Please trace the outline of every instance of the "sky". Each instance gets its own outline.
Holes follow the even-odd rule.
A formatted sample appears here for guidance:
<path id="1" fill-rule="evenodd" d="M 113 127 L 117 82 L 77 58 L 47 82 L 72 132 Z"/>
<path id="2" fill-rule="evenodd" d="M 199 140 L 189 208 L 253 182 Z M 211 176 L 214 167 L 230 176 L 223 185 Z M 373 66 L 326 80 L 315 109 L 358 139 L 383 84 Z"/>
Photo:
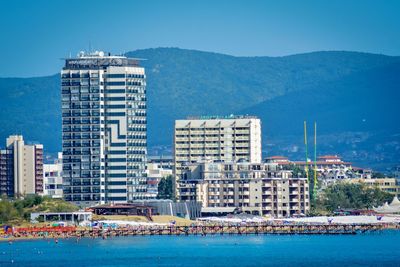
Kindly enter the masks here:
<path id="1" fill-rule="evenodd" d="M 39 0 L 33 1 L 11 0 L 2 0 L 0 4 L 0 46 L 1 52 L 0 77 L 26 77 L 50 75 L 59 72 L 62 66 L 62 58 L 74 56 L 81 50 L 102 50 L 117 54 L 138 49 L 162 47 L 175 47 L 222 53 L 237 56 L 281 56 L 316 51 L 341 50 L 367 52 L 397 56 L 400 56 L 400 1 L 394 0 L 351 0 L 319 1 L 311 0 L 293 1 L 283 0 L 276 1 L 238 0 L 149 0 L 143 1 L 103 0 Z"/>

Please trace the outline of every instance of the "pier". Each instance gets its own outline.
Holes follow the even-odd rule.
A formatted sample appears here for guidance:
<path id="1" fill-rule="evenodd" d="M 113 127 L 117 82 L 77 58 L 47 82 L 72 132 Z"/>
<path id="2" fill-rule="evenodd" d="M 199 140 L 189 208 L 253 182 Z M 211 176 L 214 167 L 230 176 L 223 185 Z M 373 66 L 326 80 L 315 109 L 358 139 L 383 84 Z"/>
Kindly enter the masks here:
<path id="1" fill-rule="evenodd" d="M 102 237 L 125 236 L 152 235 L 197 235 L 201 236 L 214 235 L 263 235 L 267 234 L 276 235 L 341 235 L 345 234 L 350 235 L 360 234 L 370 232 L 380 231 L 388 228 L 383 225 L 370 224 L 366 225 L 242 225 L 238 226 L 228 225 L 229 226 L 221 225 L 208 225 L 204 226 L 200 225 L 186 226 L 167 226 L 122 228 L 114 229 L 86 229 L 76 230 L 75 233 L 77 237 Z"/>
<path id="2" fill-rule="evenodd" d="M 228 224 L 205 224 L 195 224 L 188 226 L 164 225 L 141 226 L 107 227 L 90 227 L 83 228 L 71 226 L 67 227 L 41 227 L 15 228 L 12 232 L 4 233 L 4 237 L 9 239 L 40 238 L 82 238 L 86 237 L 93 238 L 108 238 L 122 236 L 150 236 L 155 235 L 178 236 L 187 236 L 191 235 L 195 236 L 236 235 L 352 235 L 377 232 L 387 229 L 400 229 L 400 226 L 395 224 L 287 224 L 255 224 L 236 225 Z"/>

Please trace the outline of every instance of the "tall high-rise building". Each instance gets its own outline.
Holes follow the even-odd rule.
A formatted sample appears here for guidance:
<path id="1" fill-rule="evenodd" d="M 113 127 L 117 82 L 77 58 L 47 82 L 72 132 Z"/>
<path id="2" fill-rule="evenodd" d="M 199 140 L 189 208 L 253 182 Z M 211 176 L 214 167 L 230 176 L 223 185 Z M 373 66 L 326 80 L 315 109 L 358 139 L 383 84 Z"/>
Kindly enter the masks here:
<path id="1" fill-rule="evenodd" d="M 94 205 L 100 203 L 123 203 L 131 200 L 148 198 L 145 172 L 147 148 L 146 79 L 144 68 L 139 66 L 138 60 L 121 56 L 105 55 L 101 52 L 86 54 L 82 52 L 75 58 L 66 59 L 64 68 L 61 73 L 62 87 L 62 125 L 63 167 L 64 199 L 83 206 Z"/>
<path id="2" fill-rule="evenodd" d="M 9 196 L 20 196 L 30 194 L 43 194 L 43 145 L 40 144 L 26 145 L 21 135 L 13 135 L 6 139 L 6 149 L 0 151 L 0 194 L 5 194 Z"/>
<path id="3" fill-rule="evenodd" d="M 219 117 L 208 116 L 204 117 L 199 117 L 189 118 L 185 120 L 175 120 L 174 147 L 174 174 L 176 181 L 175 186 L 179 186 L 178 180 L 180 179 L 184 165 L 194 163 L 203 159 L 226 162 L 247 161 L 253 163 L 261 163 L 261 123 L 259 118 L 252 116 L 235 116 Z M 176 188 L 176 193 L 179 194 L 179 190 Z"/>

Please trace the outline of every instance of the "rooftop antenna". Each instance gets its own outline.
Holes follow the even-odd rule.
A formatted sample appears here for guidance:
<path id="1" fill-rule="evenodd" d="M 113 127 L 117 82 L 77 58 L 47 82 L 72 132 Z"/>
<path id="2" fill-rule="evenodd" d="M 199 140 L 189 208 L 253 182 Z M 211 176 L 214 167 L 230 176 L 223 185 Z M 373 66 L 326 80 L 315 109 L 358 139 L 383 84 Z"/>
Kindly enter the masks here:
<path id="1" fill-rule="evenodd" d="M 317 154 L 317 124 L 318 123 L 314 122 L 314 175 L 313 192 L 313 197 L 315 200 L 317 189 Z"/>
<path id="2" fill-rule="evenodd" d="M 307 135 L 307 124 L 305 120 L 304 122 L 304 136 L 305 152 L 305 161 L 306 159 L 305 167 L 306 177 L 308 182 L 309 182 L 308 165 L 308 152 Z"/>

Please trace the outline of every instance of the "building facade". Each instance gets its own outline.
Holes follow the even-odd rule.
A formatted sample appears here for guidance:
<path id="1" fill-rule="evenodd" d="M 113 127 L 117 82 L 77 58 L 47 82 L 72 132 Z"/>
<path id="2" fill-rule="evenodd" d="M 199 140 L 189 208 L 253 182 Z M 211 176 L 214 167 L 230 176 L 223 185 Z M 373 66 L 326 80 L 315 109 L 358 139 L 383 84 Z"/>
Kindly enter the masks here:
<path id="1" fill-rule="evenodd" d="M 180 186 L 180 192 L 179 196 L 181 201 L 200 201 L 203 208 L 230 207 L 240 208 L 241 211 L 257 215 L 268 215 L 276 217 L 287 217 L 298 214 L 306 214 L 310 209 L 308 183 L 306 178 L 293 178 L 290 171 L 279 170 L 275 164 L 237 162 L 205 162 L 189 164 L 183 172 L 181 181 L 179 182 L 185 186 Z"/>
<path id="2" fill-rule="evenodd" d="M 105 55 L 101 52 L 86 54 L 81 52 L 77 58 L 66 59 L 64 68 L 61 73 L 62 87 L 62 124 L 64 199 L 83 206 L 90 206 L 101 203 L 122 203 L 136 199 L 144 199 L 149 197 L 146 191 L 147 181 L 145 176 L 147 145 L 146 78 L 144 67 L 140 67 L 137 60 L 120 56 Z"/>
<path id="3" fill-rule="evenodd" d="M 174 143 L 174 170 L 175 186 L 185 186 L 179 183 L 179 181 L 184 165 L 194 163 L 203 159 L 214 160 L 225 162 L 234 162 L 239 160 L 257 163 L 261 163 L 261 124 L 260 119 L 250 116 L 231 116 L 227 117 L 203 117 L 189 118 L 185 120 L 175 120 Z M 179 194 L 180 190 L 177 188 L 176 193 Z"/>
<path id="4" fill-rule="evenodd" d="M 14 175 L 13 160 L 13 156 L 12 149 L 8 148 L 0 150 L 0 196 L 5 195 L 11 197 L 15 196 L 14 195 Z"/>
<path id="5" fill-rule="evenodd" d="M 26 145 L 21 135 L 11 135 L 6 140 L 6 149 L 0 150 L 0 195 L 5 194 L 11 197 L 17 196 L 21 196 L 29 194 L 43 194 L 43 145 L 40 144 Z"/>
<path id="6" fill-rule="evenodd" d="M 44 171 L 43 184 L 43 195 L 52 197 L 53 198 L 62 198 L 63 196 L 63 190 L 62 167 L 62 153 L 58 153 L 58 157 L 54 162 L 53 164 L 44 164 L 43 167 Z"/>
<path id="7" fill-rule="evenodd" d="M 319 182 L 322 187 L 325 187 L 329 185 L 343 180 L 350 179 L 364 178 L 366 179 L 371 178 L 372 173 L 371 169 L 366 169 L 354 167 L 353 168 L 352 163 L 344 161 L 337 155 L 328 155 L 324 156 L 319 156 L 316 162 L 310 160 L 306 161 L 290 161 L 287 157 L 279 156 L 273 156 L 266 158 L 266 163 L 275 163 L 283 169 L 293 169 L 295 166 L 305 171 L 306 165 L 310 171 L 316 168 L 317 176 Z"/>
<path id="8" fill-rule="evenodd" d="M 378 188 L 381 190 L 391 194 L 395 196 L 400 197 L 400 186 L 397 182 L 395 178 L 372 178 L 370 179 L 348 179 L 344 181 L 346 182 L 356 184 L 363 184 L 371 188 Z"/>

